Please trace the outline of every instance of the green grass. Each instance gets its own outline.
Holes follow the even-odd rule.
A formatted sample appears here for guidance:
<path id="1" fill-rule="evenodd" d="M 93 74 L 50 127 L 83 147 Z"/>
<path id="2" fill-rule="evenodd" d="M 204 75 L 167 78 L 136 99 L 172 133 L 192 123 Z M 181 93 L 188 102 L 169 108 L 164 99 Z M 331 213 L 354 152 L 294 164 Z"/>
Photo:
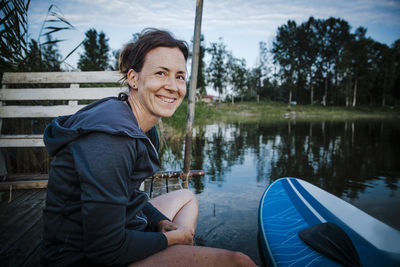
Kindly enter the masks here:
<path id="1" fill-rule="evenodd" d="M 195 114 L 194 118 L 195 124 L 200 124 L 209 122 L 219 118 L 222 116 L 222 111 L 217 108 L 213 106 L 208 106 L 204 103 L 195 103 Z M 180 106 L 176 111 L 172 117 L 168 118 L 163 118 L 162 121 L 173 127 L 178 128 L 185 128 L 186 124 L 188 108 L 186 99 L 184 100 Z"/>
<path id="2" fill-rule="evenodd" d="M 213 103 L 208 105 L 204 103 L 196 103 L 195 108 L 195 125 L 199 125 L 215 121 L 234 121 L 269 120 L 294 119 L 304 120 L 337 120 L 350 119 L 373 118 L 395 118 L 400 119 L 400 109 L 373 107 L 355 107 L 329 106 L 326 107 L 318 105 L 301 105 L 289 106 L 283 103 L 267 101 L 269 102 L 247 102 L 231 104 L 232 103 Z M 164 122 L 173 127 L 183 129 L 185 128 L 187 116 L 187 101 L 184 101 L 172 117 L 163 119 Z"/>

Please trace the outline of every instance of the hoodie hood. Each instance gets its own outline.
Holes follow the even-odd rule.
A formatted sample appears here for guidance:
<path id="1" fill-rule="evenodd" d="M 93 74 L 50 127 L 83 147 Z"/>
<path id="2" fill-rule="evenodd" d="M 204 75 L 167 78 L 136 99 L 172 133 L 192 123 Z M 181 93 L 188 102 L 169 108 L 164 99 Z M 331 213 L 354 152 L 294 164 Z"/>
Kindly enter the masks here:
<path id="1" fill-rule="evenodd" d="M 139 127 L 138 123 L 130 107 L 123 101 L 118 100 L 116 97 L 109 97 L 93 102 L 72 115 L 56 117 L 46 128 L 44 134 L 44 142 L 50 156 L 54 156 L 61 148 L 84 135 L 93 132 L 101 132 L 109 134 L 127 136 L 133 138 L 148 138 Z M 156 145 L 156 153 L 158 149 L 158 138 L 153 138 L 149 142 Z M 157 134 L 154 127 L 149 131 L 154 133 L 149 135 L 152 137 Z"/>

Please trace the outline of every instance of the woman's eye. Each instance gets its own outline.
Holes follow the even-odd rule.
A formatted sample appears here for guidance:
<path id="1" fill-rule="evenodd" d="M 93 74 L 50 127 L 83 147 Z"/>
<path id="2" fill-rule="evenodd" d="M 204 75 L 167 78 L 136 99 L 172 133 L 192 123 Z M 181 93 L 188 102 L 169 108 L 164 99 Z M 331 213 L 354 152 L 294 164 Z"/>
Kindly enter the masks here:
<path id="1" fill-rule="evenodd" d="M 167 75 L 164 73 L 166 72 L 160 71 L 156 73 L 156 75 L 163 76 Z"/>
<path id="2" fill-rule="evenodd" d="M 180 75 L 176 77 L 179 79 L 180 80 L 185 80 L 185 76 Z"/>

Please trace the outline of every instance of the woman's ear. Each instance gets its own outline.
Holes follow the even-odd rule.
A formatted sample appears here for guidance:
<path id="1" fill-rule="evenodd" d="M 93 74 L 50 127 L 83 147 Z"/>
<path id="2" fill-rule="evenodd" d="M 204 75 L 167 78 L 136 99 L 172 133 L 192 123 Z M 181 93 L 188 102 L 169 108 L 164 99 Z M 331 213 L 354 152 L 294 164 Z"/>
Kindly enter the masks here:
<path id="1" fill-rule="evenodd" d="M 137 90 L 137 86 L 138 74 L 135 70 L 131 69 L 130 69 L 127 74 L 127 77 L 128 83 L 130 87 L 131 88 L 135 90 Z"/>

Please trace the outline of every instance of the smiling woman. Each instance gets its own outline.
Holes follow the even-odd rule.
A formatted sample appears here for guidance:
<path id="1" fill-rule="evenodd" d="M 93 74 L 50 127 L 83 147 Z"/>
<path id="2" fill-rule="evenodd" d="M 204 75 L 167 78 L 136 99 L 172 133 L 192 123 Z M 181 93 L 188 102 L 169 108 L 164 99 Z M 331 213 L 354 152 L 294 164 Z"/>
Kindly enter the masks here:
<path id="1" fill-rule="evenodd" d="M 140 73 L 131 68 L 127 74 L 130 91 L 130 96 L 129 101 L 137 119 L 140 127 L 145 132 L 151 128 L 154 124 L 158 122 L 161 117 L 171 117 L 181 103 L 186 93 L 186 84 L 185 80 L 186 72 L 186 60 L 181 51 L 177 48 L 158 47 L 151 50 L 145 57 L 145 63 Z"/>
<path id="2" fill-rule="evenodd" d="M 136 42 L 127 45 L 121 54 L 120 67 L 129 88 L 129 94 L 101 99 L 85 107 L 73 115 L 56 118 L 45 130 L 44 140 L 50 156 L 55 156 L 50 169 L 44 221 L 43 265 L 58 266 L 94 266 L 109 265 L 154 266 L 162 264 L 168 266 L 255 266 L 250 258 L 242 253 L 219 249 L 193 246 L 193 240 L 198 214 L 198 203 L 193 193 L 188 190 L 178 190 L 149 200 L 148 195 L 140 189 L 141 183 L 158 170 L 160 163 L 158 156 L 159 140 L 154 126 L 161 118 L 173 115 L 186 93 L 186 62 L 188 55 L 187 43 L 174 38 L 169 32 L 149 28 L 141 34 Z"/>

